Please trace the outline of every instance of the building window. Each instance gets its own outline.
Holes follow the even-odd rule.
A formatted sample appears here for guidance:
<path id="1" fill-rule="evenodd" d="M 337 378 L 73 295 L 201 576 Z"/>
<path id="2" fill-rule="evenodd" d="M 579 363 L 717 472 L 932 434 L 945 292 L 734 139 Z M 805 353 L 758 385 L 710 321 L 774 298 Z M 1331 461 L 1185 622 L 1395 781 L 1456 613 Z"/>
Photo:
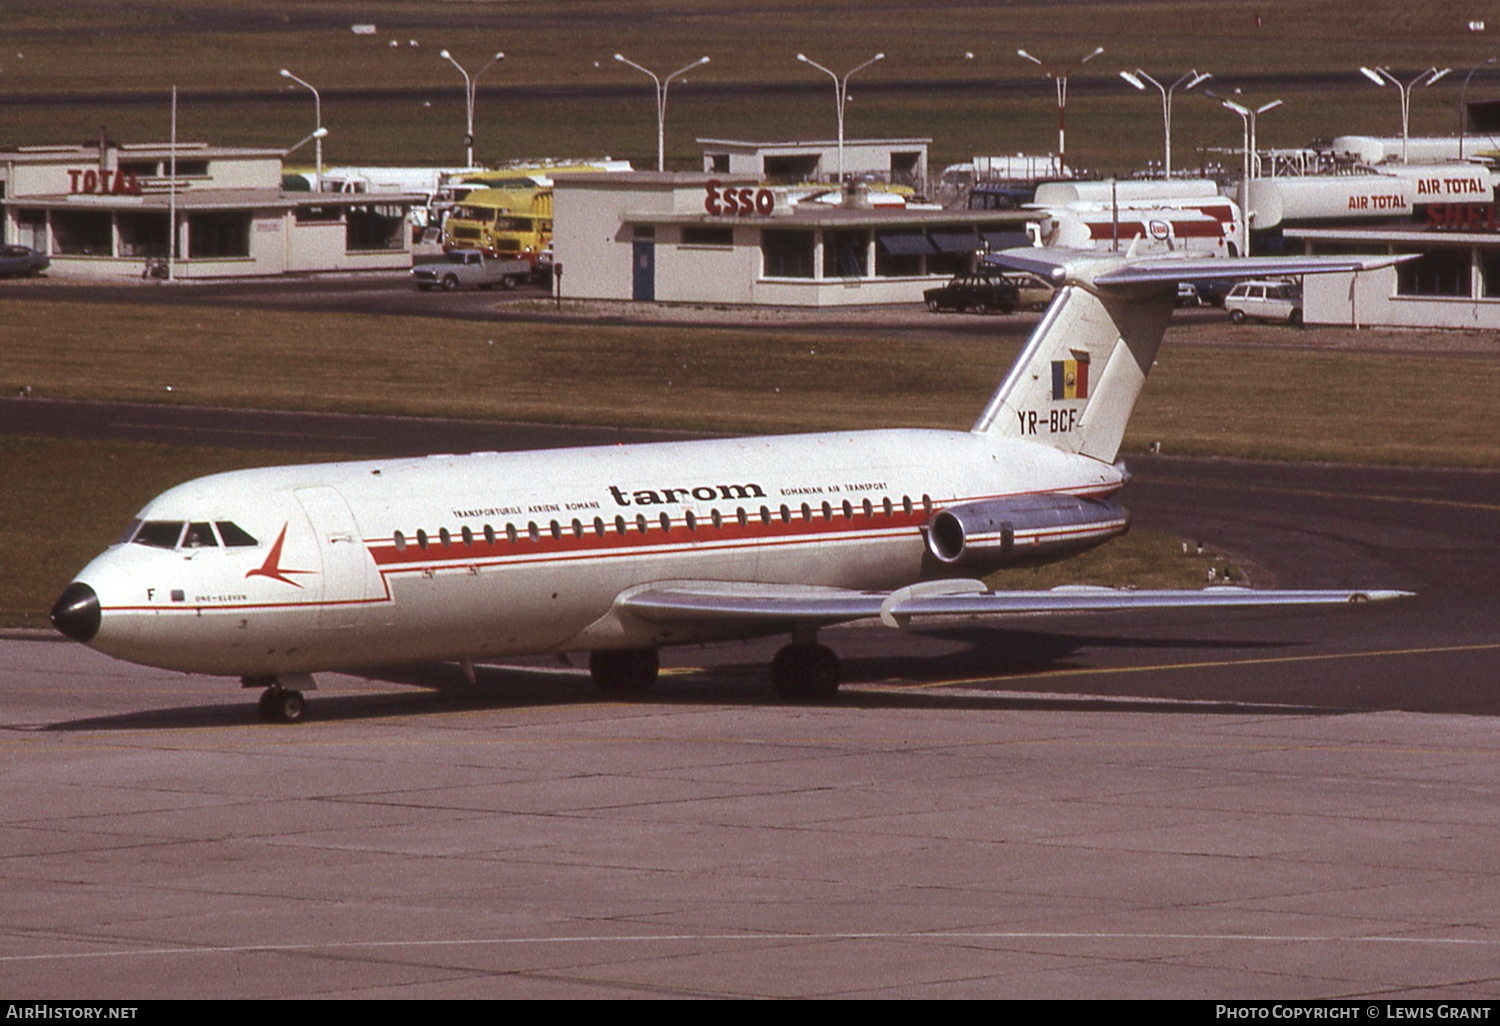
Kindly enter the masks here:
<path id="1" fill-rule="evenodd" d="M 1471 297 L 1471 257 L 1468 249 L 1438 249 L 1424 254 L 1416 260 L 1398 266 L 1398 278 L 1397 295 L 1406 296 Z"/>
<path id="2" fill-rule="evenodd" d="M 1491 299 L 1500 298 L 1500 251 L 1489 249 L 1480 249 L 1480 266 L 1482 282 L 1482 294 L 1484 298 Z"/>
<path id="3" fill-rule="evenodd" d="M 121 212 L 117 218 L 119 237 L 119 256 L 124 257 L 166 257 L 168 253 L 168 215 L 127 212 Z"/>
<path id="4" fill-rule="evenodd" d="M 861 230 L 842 230 L 824 232 L 824 261 L 823 278 L 862 278 L 868 276 L 868 232 Z"/>
<path id="5" fill-rule="evenodd" d="M 917 276 L 923 274 L 923 257 L 934 253 L 934 247 L 922 231 L 877 232 L 876 277 L 896 277 Z"/>
<path id="6" fill-rule="evenodd" d="M 809 231 L 763 231 L 762 236 L 763 277 L 810 279 L 814 277 L 814 234 Z"/>
<path id="7" fill-rule="evenodd" d="M 223 212 L 190 214 L 188 218 L 189 256 L 196 259 L 249 257 L 250 253 L 250 232 L 251 216 L 249 211 L 229 211 Z"/>
<path id="8" fill-rule="evenodd" d="M 346 238 L 347 251 L 373 251 L 400 250 L 405 246 L 405 212 L 399 207 L 387 205 L 351 206 L 347 211 Z"/>
<path id="9" fill-rule="evenodd" d="M 681 230 L 681 240 L 683 245 L 704 246 L 727 248 L 733 246 L 733 229 L 726 227 L 684 226 Z"/>
<path id="10" fill-rule="evenodd" d="M 54 243 L 54 253 L 66 255 L 99 256 L 113 256 L 113 230 L 111 213 L 95 211 L 55 210 L 52 216 L 52 224 Z"/>

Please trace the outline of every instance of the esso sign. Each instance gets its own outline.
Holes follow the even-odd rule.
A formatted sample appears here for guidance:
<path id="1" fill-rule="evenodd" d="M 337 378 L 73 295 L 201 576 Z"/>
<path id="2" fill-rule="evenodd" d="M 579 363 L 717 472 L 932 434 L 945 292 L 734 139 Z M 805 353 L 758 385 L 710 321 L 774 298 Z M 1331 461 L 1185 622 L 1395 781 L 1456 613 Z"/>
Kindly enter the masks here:
<path id="1" fill-rule="evenodd" d="M 1166 241 L 1172 237 L 1172 228 L 1170 223 L 1162 220 L 1152 219 L 1148 221 L 1147 228 L 1149 235 L 1154 239 L 1160 241 Z"/>
<path id="2" fill-rule="evenodd" d="M 723 188 L 720 180 L 710 180 L 706 185 L 704 207 L 708 214 L 716 216 L 756 215 L 769 216 L 773 213 L 775 205 L 775 194 L 768 188 L 733 187 Z"/>

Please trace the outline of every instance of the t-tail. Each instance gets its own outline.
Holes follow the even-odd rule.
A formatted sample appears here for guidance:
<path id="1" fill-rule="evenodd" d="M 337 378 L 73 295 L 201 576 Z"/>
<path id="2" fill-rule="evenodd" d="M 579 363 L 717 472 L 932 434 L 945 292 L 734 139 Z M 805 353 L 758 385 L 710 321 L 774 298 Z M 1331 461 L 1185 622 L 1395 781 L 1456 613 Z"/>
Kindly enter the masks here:
<path id="1" fill-rule="evenodd" d="M 1008 374 L 971 430 L 980 433 L 1039 442 L 1108 463 L 1115 460 L 1129 419 L 1154 361 L 1175 304 L 1179 282 L 1369 270 L 1413 258 L 1400 256 L 1370 257 L 1341 256 L 1216 259 L 1158 257 L 1141 259 L 1084 251 L 1026 248 L 991 255 L 990 263 L 1037 273 L 1059 286 L 1059 291 Z"/>

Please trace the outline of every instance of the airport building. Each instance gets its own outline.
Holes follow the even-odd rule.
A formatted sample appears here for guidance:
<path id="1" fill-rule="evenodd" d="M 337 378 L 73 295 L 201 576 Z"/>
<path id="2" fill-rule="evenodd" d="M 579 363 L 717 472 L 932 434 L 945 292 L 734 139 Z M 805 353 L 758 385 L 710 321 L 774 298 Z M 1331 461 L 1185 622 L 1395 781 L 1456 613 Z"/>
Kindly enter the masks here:
<path id="1" fill-rule="evenodd" d="M 555 180 L 555 260 L 562 265 L 561 295 L 569 298 L 814 307 L 921 302 L 923 290 L 973 268 L 985 251 L 1030 244 L 1025 228 L 1038 215 L 1017 211 L 950 210 L 907 203 L 902 196 L 857 186 L 770 186 L 758 175 L 639 172 L 573 175 Z"/>
<path id="2" fill-rule="evenodd" d="M 173 275 L 179 278 L 215 278 L 305 272 L 401 269 L 411 266 L 411 236 L 406 219 L 418 196 L 401 193 L 362 194 L 285 190 L 281 150 L 216 147 L 198 143 L 121 145 L 103 139 L 96 145 L 23 147 L 0 154 L 0 194 L 4 242 L 24 245 L 49 255 L 53 274 L 89 278 L 139 277 L 168 257 L 170 239 L 174 238 Z"/>
<path id="3" fill-rule="evenodd" d="M 928 191 L 928 150 L 931 138 L 846 139 L 841 146 L 838 140 L 762 142 L 699 138 L 697 142 L 703 147 L 703 172 L 717 175 L 754 176 L 763 184 L 784 185 L 837 181 L 841 162 L 845 181 L 867 180 L 907 187 L 922 195 Z"/>
<path id="4" fill-rule="evenodd" d="M 1361 273 L 1308 276 L 1303 285 L 1303 320 L 1310 324 L 1444 328 L 1500 328 L 1500 224 L 1495 207 L 1496 175 L 1489 166 L 1472 159 L 1477 140 L 1470 139 L 1469 160 L 1458 162 L 1458 139 L 1410 139 L 1407 151 L 1427 159 L 1420 163 L 1400 160 L 1401 139 L 1342 137 L 1333 141 L 1336 152 L 1353 154 L 1357 161 L 1342 174 L 1287 175 L 1254 179 L 1250 182 L 1249 203 L 1256 253 L 1295 252 L 1314 254 L 1417 254 L 1416 259 L 1395 267 Z"/>

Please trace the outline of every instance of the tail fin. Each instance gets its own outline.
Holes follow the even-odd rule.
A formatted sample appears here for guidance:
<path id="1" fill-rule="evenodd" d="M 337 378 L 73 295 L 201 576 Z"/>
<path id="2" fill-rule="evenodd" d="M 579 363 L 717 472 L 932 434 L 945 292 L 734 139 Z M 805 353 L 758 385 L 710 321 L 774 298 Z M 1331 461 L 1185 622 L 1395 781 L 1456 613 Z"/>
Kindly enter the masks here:
<path id="1" fill-rule="evenodd" d="M 1212 259 L 1132 258 L 1081 251 L 1022 249 L 992 255 L 991 262 L 1035 272 L 1062 286 L 1008 374 L 972 429 L 978 433 L 1035 441 L 1106 462 L 1113 462 L 1174 308 L 1177 282 L 1362 270 L 1389 265 L 1412 257 L 1319 257 Z"/>

